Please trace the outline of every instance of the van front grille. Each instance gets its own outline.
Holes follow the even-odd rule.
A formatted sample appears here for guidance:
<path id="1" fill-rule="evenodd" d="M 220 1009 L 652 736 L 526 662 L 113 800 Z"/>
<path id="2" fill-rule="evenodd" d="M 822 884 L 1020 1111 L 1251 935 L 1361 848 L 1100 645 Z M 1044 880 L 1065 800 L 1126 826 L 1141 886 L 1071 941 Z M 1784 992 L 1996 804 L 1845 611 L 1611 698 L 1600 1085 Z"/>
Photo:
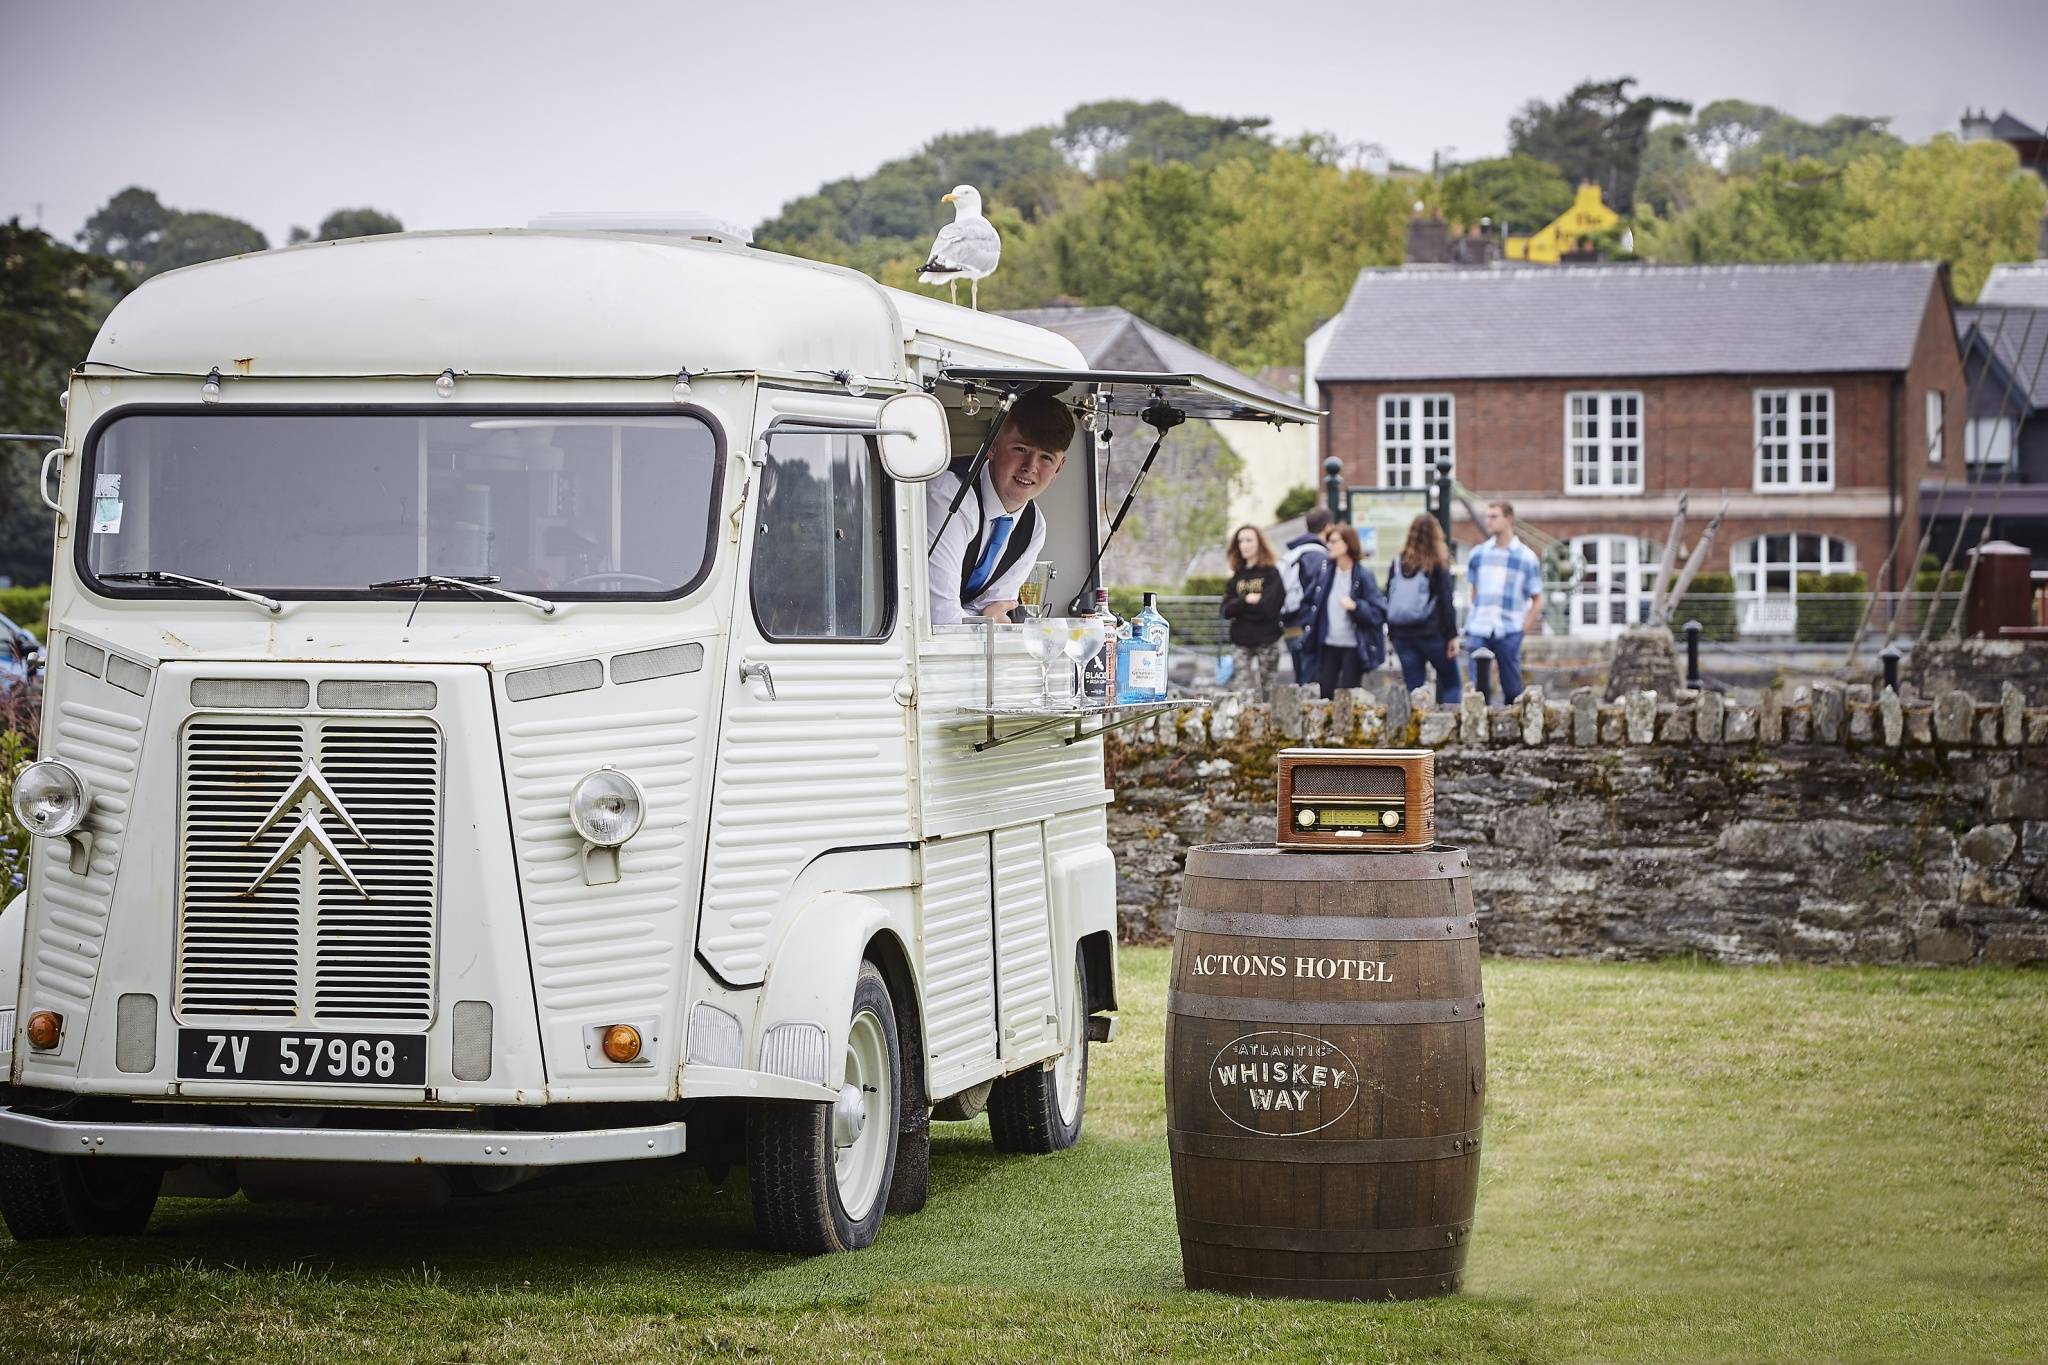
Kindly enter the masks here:
<path id="1" fill-rule="evenodd" d="M 182 748 L 178 1009 L 180 1017 L 259 1017 L 327 1023 L 349 1020 L 421 1023 L 431 1018 L 437 913 L 442 754 L 439 730 L 416 720 L 339 717 L 200 717 L 187 723 Z"/>

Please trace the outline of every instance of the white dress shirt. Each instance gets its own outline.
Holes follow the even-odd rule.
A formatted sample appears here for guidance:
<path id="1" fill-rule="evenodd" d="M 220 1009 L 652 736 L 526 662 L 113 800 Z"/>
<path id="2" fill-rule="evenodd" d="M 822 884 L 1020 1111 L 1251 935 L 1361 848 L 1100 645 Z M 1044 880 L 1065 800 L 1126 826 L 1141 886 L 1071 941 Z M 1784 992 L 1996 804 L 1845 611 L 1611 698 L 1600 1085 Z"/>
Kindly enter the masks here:
<path id="1" fill-rule="evenodd" d="M 1030 543 L 1007 571 L 996 576 L 965 604 L 959 598 L 965 552 L 976 537 L 977 499 L 969 492 L 929 555 L 930 614 L 932 626 L 956 624 L 978 615 L 982 606 L 993 602 L 1014 601 L 1040 554 L 1048 523 L 1042 509 L 1034 519 Z M 1009 513 L 995 491 L 986 465 L 979 478 L 982 553 L 993 539 L 991 527 L 996 517 L 1006 515 L 1022 519 L 1025 508 Z M 927 484 L 927 534 L 938 528 L 961 481 L 950 469 Z M 1015 523 L 1011 529 L 1011 545 L 1023 527 Z"/>

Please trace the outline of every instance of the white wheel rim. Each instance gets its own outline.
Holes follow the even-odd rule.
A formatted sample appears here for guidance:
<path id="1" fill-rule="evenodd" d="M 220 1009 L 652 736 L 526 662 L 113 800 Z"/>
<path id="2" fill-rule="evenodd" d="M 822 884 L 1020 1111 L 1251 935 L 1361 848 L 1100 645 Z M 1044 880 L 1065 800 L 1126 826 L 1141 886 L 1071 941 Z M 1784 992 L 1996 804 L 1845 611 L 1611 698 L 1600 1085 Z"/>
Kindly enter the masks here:
<path id="1" fill-rule="evenodd" d="M 1083 1012 L 1085 998 L 1085 982 L 1077 980 L 1075 1001 L 1065 1033 L 1065 1048 L 1054 1064 L 1055 1096 L 1062 1125 L 1071 1125 L 1079 1113 L 1081 1102 L 1082 1068 L 1085 1040 L 1085 1019 Z"/>
<path id="2" fill-rule="evenodd" d="M 886 1037 L 879 1019 L 869 1010 L 857 1014 L 849 1027 L 846 1066 L 846 1085 L 859 1087 L 864 1112 L 859 1134 L 851 1144 L 834 1147 L 834 1175 L 841 1205 L 849 1219 L 857 1223 L 866 1217 L 880 1193 L 889 1142 L 895 1123 L 893 1092 L 889 1072 Z"/>

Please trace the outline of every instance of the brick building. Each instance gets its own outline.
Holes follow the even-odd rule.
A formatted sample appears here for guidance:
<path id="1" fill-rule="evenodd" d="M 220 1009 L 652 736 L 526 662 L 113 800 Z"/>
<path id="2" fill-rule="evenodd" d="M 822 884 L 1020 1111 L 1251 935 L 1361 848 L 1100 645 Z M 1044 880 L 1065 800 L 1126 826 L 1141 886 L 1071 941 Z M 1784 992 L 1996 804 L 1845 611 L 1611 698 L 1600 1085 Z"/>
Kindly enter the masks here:
<path id="1" fill-rule="evenodd" d="M 1740 630 L 1756 636 L 1792 632 L 1800 573 L 1861 571 L 1875 579 L 1893 543 L 1905 540 L 1882 588 L 1904 587 L 1918 534 L 1920 485 L 1961 461 L 1965 385 L 1945 268 L 1932 263 L 1363 271 L 1314 366 L 1323 407 L 1322 453 L 1339 457 L 1353 486 L 1413 486 L 1435 458 L 1449 458 L 1459 483 L 1481 498 L 1508 498 L 1523 521 L 1569 543 L 1586 568 L 1570 613 L 1573 632 L 1601 636 L 1647 616 L 1651 577 L 1680 492 L 1690 489 L 1694 533 L 1726 496 L 1730 510 L 1705 568 L 1735 575 Z M 1471 545 L 1483 534 L 1459 513 L 1456 539 Z"/>

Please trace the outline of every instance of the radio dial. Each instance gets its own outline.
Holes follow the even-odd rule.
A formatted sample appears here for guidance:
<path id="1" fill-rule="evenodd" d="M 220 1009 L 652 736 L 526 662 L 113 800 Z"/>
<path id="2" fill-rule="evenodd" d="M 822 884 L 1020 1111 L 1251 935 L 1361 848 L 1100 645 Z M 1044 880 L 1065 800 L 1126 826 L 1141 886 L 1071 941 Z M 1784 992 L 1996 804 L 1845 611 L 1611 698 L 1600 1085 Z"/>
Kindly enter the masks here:
<path id="1" fill-rule="evenodd" d="M 1388 810 L 1381 813 L 1381 824 L 1388 829 L 1396 828 L 1400 822 L 1400 814 L 1396 811 Z"/>
<path id="2" fill-rule="evenodd" d="M 1316 812 L 1311 809 L 1301 809 L 1297 815 L 1297 825 L 1303 828 L 1313 827 L 1317 820 Z"/>

